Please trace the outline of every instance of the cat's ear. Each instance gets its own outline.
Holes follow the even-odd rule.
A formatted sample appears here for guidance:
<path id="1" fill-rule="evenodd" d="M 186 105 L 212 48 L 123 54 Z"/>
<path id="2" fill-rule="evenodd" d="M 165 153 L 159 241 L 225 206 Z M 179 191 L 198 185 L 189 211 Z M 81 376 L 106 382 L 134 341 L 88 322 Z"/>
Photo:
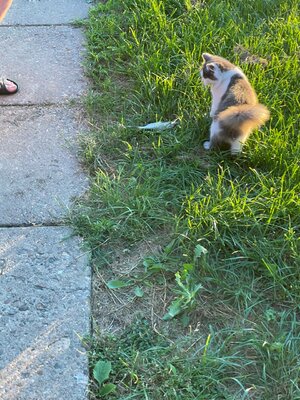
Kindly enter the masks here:
<path id="1" fill-rule="evenodd" d="M 212 60 L 212 55 L 208 53 L 204 53 L 203 52 L 202 57 L 205 62 L 208 62 Z"/>

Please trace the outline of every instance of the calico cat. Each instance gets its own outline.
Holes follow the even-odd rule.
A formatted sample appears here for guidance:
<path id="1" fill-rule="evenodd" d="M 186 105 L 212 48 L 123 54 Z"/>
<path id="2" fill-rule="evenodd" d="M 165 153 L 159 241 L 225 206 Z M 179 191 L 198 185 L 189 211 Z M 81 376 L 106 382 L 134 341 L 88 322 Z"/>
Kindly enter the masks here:
<path id="1" fill-rule="evenodd" d="M 202 57 L 204 61 L 200 74 L 204 85 L 210 85 L 212 96 L 212 103 L 210 117 L 213 119 L 210 130 L 210 140 L 203 143 L 205 150 L 216 149 L 230 149 L 232 155 L 240 153 L 244 144 L 253 130 L 264 124 L 269 119 L 270 114 L 267 108 L 263 105 L 259 103 L 255 92 L 244 73 L 237 67 L 224 58 L 207 53 L 203 53 Z"/>

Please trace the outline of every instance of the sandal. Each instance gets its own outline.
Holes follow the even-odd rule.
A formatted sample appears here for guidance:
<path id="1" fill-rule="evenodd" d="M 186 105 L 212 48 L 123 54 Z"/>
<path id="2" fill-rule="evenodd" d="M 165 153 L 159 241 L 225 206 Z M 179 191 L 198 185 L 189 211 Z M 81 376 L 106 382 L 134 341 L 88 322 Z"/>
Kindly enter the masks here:
<path id="1" fill-rule="evenodd" d="M 0 79 L 0 95 L 9 95 L 14 94 L 18 91 L 18 87 L 17 83 L 9 79 L 2 79 L 4 78 Z M 9 91 L 6 86 L 5 81 L 5 80 L 8 81 L 12 82 L 15 86 L 16 84 L 16 89 L 13 91 Z"/>

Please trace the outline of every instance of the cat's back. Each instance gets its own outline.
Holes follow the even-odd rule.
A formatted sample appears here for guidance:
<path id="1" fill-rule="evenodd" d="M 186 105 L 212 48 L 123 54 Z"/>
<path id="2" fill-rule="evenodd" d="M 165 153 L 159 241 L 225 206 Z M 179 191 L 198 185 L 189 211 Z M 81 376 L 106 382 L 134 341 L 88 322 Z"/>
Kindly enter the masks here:
<path id="1" fill-rule="evenodd" d="M 219 105 L 217 110 L 217 114 L 222 111 L 223 111 L 231 106 L 243 105 L 246 104 L 250 105 L 254 105 L 258 103 L 257 95 L 249 82 L 243 73 L 237 73 L 233 74 L 230 79 L 226 90 L 222 97 L 221 97 Z"/>

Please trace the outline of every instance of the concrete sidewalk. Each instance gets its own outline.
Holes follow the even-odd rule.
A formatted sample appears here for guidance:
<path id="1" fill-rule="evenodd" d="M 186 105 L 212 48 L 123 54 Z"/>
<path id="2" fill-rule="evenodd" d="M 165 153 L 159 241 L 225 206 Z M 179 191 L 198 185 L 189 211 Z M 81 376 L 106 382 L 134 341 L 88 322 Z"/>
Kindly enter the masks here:
<path id="1" fill-rule="evenodd" d="M 72 26 L 71 21 L 88 16 L 89 3 L 84 0 L 15 0 L 0 28 L 1 54 L 0 75 L 15 80 L 20 86 L 20 92 L 12 96 L 0 96 L 0 121 L 1 127 L 0 144 L 0 400 L 87 400 L 88 367 L 86 354 L 79 338 L 90 333 L 90 273 L 88 255 L 84 253 L 80 239 L 74 236 L 70 227 L 65 226 L 64 218 L 72 204 L 73 198 L 82 194 L 87 190 L 88 180 L 77 158 L 77 134 L 86 130 L 80 100 L 89 86 L 81 66 L 84 49 L 84 39 L 81 30 Z"/>

